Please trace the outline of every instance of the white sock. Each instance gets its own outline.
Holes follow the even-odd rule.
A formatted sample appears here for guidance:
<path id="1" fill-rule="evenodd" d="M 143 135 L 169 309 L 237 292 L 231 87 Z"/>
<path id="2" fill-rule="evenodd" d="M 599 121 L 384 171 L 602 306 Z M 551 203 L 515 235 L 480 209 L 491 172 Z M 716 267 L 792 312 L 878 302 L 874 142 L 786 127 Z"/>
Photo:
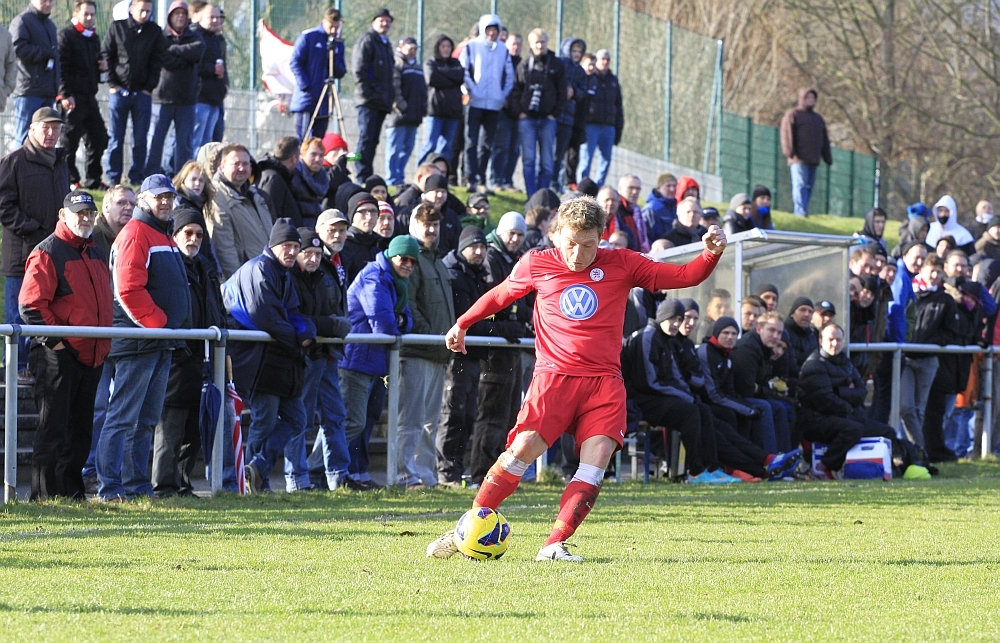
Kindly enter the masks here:
<path id="1" fill-rule="evenodd" d="M 591 465 L 580 463 L 573 479 L 590 484 L 595 486 L 600 487 L 603 481 L 605 473 L 604 469 Z"/>
<path id="2" fill-rule="evenodd" d="M 502 453 L 499 458 L 499 464 L 506 472 L 518 477 L 522 477 L 530 464 L 517 458 L 508 450 Z"/>

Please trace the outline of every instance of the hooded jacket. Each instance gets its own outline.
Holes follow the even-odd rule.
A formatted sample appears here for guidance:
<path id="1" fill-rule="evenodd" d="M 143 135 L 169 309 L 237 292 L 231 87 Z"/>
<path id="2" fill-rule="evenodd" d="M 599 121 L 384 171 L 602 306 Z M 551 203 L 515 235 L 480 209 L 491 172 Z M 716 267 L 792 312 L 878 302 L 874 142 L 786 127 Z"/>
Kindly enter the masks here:
<path id="1" fill-rule="evenodd" d="M 399 88 L 393 111 L 388 118 L 387 126 L 392 127 L 399 127 L 403 126 L 418 127 L 422 122 L 424 117 L 427 113 L 427 86 L 423 70 L 416 60 L 412 61 L 406 60 L 400 52 L 395 51 L 395 71 L 396 79 L 395 83 Z"/>
<path id="2" fill-rule="evenodd" d="M 814 88 L 804 87 L 799 90 L 797 107 L 786 112 L 780 123 L 780 137 L 783 154 L 787 157 L 789 165 L 796 163 L 804 163 L 808 165 L 818 165 L 822 159 L 827 165 L 832 165 L 831 148 L 825 121 L 814 109 L 805 105 L 806 96 L 810 93 L 818 95 Z"/>
<path id="3" fill-rule="evenodd" d="M 439 46 L 446 41 L 454 43 L 447 35 L 441 35 L 434 41 L 434 55 L 426 60 L 424 64 L 424 74 L 427 87 L 427 112 L 430 116 L 447 119 L 459 119 L 463 117 L 462 96 L 462 88 L 465 78 L 465 72 L 460 61 L 452 57 L 443 58 L 439 54 Z"/>
<path id="4" fill-rule="evenodd" d="M 885 214 L 878 208 L 872 208 L 865 214 L 865 223 L 861 232 L 854 235 L 870 243 L 876 244 L 883 254 L 888 258 L 888 250 L 882 235 L 876 234 L 874 226 L 874 219 L 877 214 Z M 888 218 L 886 216 L 886 224 L 888 224 Z"/>
<path id="5" fill-rule="evenodd" d="M 701 199 L 704 195 L 701 194 L 700 186 L 694 178 L 689 176 L 682 176 L 677 179 L 677 183 L 674 196 L 675 200 L 675 206 L 683 200 L 685 192 L 692 188 L 698 190 L 698 198 Z"/>
<path id="6" fill-rule="evenodd" d="M 742 232 L 751 230 L 756 227 L 752 217 L 745 217 L 736 212 L 736 208 L 749 201 L 749 196 L 745 193 L 738 193 L 730 200 L 730 206 L 727 210 L 722 220 L 723 228 L 724 232 L 728 235 L 733 235 Z"/>
<path id="7" fill-rule="evenodd" d="M 586 50 L 586 42 L 579 38 L 566 38 L 560 43 L 559 54 L 566 73 L 566 83 L 574 88 L 574 94 L 572 98 L 568 98 L 561 113 L 556 117 L 559 124 L 574 126 L 576 118 L 576 109 L 582 95 L 578 90 L 582 80 L 581 76 L 587 76 L 578 63 L 573 63 L 571 52 L 573 45 L 578 42 L 582 47 L 584 53 Z"/>
<path id="8" fill-rule="evenodd" d="M 657 189 L 653 187 L 641 211 L 649 238 L 653 240 L 664 238 L 673 228 L 673 224 L 676 219 L 676 206 L 677 202 L 673 195 L 666 196 L 661 194 Z"/>
<path id="9" fill-rule="evenodd" d="M 368 108 L 387 113 L 391 112 L 396 96 L 394 57 L 393 50 L 388 40 L 373 29 L 369 29 L 358 40 L 353 48 L 351 65 L 355 83 L 355 102 Z"/>
<path id="10" fill-rule="evenodd" d="M 30 5 L 24 11 L 16 16 L 10 23 L 10 30 L 18 69 L 16 87 L 12 96 L 39 96 L 54 100 L 60 86 L 60 64 L 56 28 L 49 15 L 43 14 Z"/>
<path id="11" fill-rule="evenodd" d="M 289 109 L 292 112 L 312 112 L 315 108 L 323 89 L 326 79 L 330 77 L 329 56 L 331 46 L 333 53 L 333 78 L 340 79 L 346 75 L 345 46 L 342 39 L 331 39 L 320 23 L 314 28 L 301 32 L 296 39 L 289 65 L 295 80 L 295 87 Z M 320 116 L 328 116 L 328 101 L 324 101 L 319 113 Z"/>
<path id="12" fill-rule="evenodd" d="M 951 236 L 954 240 L 956 247 L 964 251 L 967 255 L 973 253 L 975 240 L 969 231 L 959 223 L 956 203 L 951 196 L 945 195 L 939 199 L 932 209 L 934 220 L 931 222 L 926 240 L 926 244 L 934 248 L 942 236 Z M 942 225 L 938 219 L 937 212 L 939 207 L 946 207 L 951 213 L 946 223 Z"/>
<path id="13" fill-rule="evenodd" d="M 510 56 L 504 44 L 498 40 L 493 42 L 488 41 L 486 37 L 486 28 L 490 26 L 503 27 L 500 18 L 494 14 L 484 14 L 479 21 L 479 36 L 468 43 L 462 51 L 460 61 L 465 73 L 465 87 L 470 98 L 469 107 L 499 112 L 514 86 L 515 75 Z"/>
<path id="14" fill-rule="evenodd" d="M 398 335 L 411 332 L 413 321 L 408 304 L 399 315 L 393 311 L 398 301 L 391 264 L 381 251 L 375 259 L 364 267 L 347 291 L 347 309 L 353 333 Z M 339 367 L 383 378 L 388 373 L 388 357 L 389 347 L 385 345 L 350 343 L 344 346 L 344 358 Z"/>
<path id="15" fill-rule="evenodd" d="M 928 220 L 918 216 L 907 220 L 900 224 L 899 233 L 900 243 L 892 251 L 890 256 L 894 259 L 899 259 L 901 255 L 902 246 L 912 240 L 918 239 L 919 235 L 922 230 L 929 230 L 929 224 Z"/>

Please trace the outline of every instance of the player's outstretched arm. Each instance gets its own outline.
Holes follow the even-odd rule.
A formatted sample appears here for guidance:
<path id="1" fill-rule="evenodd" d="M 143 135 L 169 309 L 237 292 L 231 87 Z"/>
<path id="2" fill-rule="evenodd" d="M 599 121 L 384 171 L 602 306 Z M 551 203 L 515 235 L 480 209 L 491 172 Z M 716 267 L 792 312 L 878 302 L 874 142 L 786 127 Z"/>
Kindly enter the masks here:
<path id="1" fill-rule="evenodd" d="M 465 343 L 466 329 L 462 328 L 457 323 L 446 333 L 446 347 L 455 352 L 459 352 L 463 354 L 467 353 Z"/>
<path id="2" fill-rule="evenodd" d="M 716 255 L 721 255 L 727 244 L 727 240 L 724 232 L 718 225 L 711 225 L 702 239 L 707 250 Z"/>

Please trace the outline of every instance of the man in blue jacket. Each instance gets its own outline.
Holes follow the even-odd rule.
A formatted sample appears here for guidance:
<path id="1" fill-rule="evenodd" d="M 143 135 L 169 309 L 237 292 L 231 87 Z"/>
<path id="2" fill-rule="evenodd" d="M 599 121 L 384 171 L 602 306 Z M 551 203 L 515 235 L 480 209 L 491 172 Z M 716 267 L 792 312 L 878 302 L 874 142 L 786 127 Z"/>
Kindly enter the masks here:
<path id="1" fill-rule="evenodd" d="M 289 110 L 295 115 L 296 134 L 301 141 L 310 136 L 321 138 L 325 135 L 329 120 L 329 101 L 325 96 L 311 131 L 308 126 L 328 78 L 341 79 L 346 73 L 345 48 L 341 36 L 342 18 L 339 10 L 329 6 L 319 26 L 312 29 L 304 31 L 296 39 L 290 65 L 296 84 Z M 333 54 L 333 70 L 330 69 L 330 54 L 331 50 Z"/>
<path id="2" fill-rule="evenodd" d="M 288 440 L 306 421 L 301 395 L 305 376 L 305 350 L 315 343 L 316 329 L 314 323 L 299 313 L 299 300 L 289 271 L 295 265 L 301 242 L 300 234 L 289 218 L 281 218 L 274 222 L 265 251 L 240 267 L 223 285 L 223 301 L 229 316 L 228 325 L 236 329 L 265 331 L 273 338 L 273 342 L 235 342 L 230 351 L 233 363 L 234 382 L 241 397 L 250 402 L 251 420 L 247 443 L 247 463 L 244 471 L 248 493 L 258 493 L 270 489 L 269 474 L 277 458 L 282 456 Z"/>

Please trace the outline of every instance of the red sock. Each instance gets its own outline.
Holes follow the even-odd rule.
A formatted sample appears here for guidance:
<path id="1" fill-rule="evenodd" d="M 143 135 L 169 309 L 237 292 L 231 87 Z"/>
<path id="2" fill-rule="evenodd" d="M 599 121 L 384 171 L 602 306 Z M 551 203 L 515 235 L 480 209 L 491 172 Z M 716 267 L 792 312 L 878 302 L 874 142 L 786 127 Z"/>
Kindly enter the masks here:
<path id="1" fill-rule="evenodd" d="M 764 466 L 765 468 L 771 464 L 775 457 L 775 454 L 768 454 L 765 459 L 764 462 Z"/>
<path id="2" fill-rule="evenodd" d="M 561 497 L 559 511 L 551 533 L 544 545 L 548 545 L 558 542 L 563 542 L 570 538 L 589 513 L 595 502 L 600 491 L 600 487 L 575 479 L 569 483 Z"/>
<path id="3" fill-rule="evenodd" d="M 520 476 L 516 476 L 504 470 L 497 461 L 490 469 L 484 479 L 474 499 L 473 507 L 487 507 L 496 511 L 503 501 L 515 491 L 521 479 Z"/>

